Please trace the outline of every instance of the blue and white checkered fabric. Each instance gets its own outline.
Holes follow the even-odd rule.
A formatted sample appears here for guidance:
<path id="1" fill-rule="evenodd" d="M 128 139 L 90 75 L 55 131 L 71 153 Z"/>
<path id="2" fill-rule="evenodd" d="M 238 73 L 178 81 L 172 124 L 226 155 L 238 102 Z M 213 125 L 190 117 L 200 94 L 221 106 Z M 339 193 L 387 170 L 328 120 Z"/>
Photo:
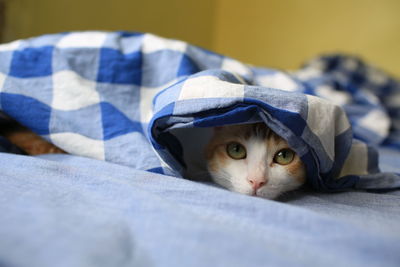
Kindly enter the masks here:
<path id="1" fill-rule="evenodd" d="M 288 141 L 291 146 L 301 157 L 307 167 L 309 183 L 318 190 L 333 191 L 354 188 L 386 189 L 400 187 L 400 180 L 397 174 L 379 173 L 376 150 L 366 144 L 400 146 L 400 84 L 382 72 L 367 65 L 355 58 L 343 56 L 322 57 L 312 61 L 299 71 L 288 73 L 274 70 L 251 67 L 233 59 L 213 53 L 180 41 L 161 38 L 151 34 L 116 32 L 75 32 L 42 36 L 0 45 L 0 110 L 69 153 L 95 158 L 146 170 L 177 175 L 187 168 L 180 139 L 173 134 L 173 130 L 184 128 L 202 128 L 220 125 L 262 121 Z"/>

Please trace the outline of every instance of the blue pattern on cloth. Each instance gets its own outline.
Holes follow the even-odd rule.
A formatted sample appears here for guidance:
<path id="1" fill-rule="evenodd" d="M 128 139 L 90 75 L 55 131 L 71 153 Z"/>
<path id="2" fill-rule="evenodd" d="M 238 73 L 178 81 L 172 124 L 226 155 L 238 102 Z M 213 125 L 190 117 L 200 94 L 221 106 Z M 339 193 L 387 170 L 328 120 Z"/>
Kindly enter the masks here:
<path id="1" fill-rule="evenodd" d="M 253 67 L 232 59 L 177 40 L 166 39 L 150 34 L 119 32 L 73 32 L 42 36 L 0 45 L 0 110 L 11 117 L 69 153 L 104 160 L 138 169 L 178 176 L 182 175 L 187 166 L 181 141 L 174 133 L 176 129 L 199 128 L 263 121 L 273 130 L 288 141 L 289 145 L 299 154 L 307 168 L 308 181 L 315 189 L 323 191 L 337 191 L 352 188 L 375 189 L 400 188 L 400 176 L 393 173 L 381 173 L 378 168 L 378 155 L 374 146 L 384 145 L 400 148 L 400 83 L 380 70 L 364 63 L 357 58 L 343 55 L 329 55 L 314 59 L 297 71 L 289 72 Z"/>

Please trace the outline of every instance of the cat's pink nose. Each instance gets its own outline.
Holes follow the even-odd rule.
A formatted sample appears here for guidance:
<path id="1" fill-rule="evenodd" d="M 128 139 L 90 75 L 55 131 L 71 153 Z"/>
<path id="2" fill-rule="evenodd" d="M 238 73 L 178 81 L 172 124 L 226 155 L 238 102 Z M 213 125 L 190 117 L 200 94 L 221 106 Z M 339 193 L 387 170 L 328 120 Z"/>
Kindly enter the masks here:
<path id="1" fill-rule="evenodd" d="M 256 190 L 257 190 L 266 184 L 267 181 L 263 179 L 264 180 L 259 179 L 255 179 L 249 178 L 248 180 L 251 185 L 255 191 Z"/>

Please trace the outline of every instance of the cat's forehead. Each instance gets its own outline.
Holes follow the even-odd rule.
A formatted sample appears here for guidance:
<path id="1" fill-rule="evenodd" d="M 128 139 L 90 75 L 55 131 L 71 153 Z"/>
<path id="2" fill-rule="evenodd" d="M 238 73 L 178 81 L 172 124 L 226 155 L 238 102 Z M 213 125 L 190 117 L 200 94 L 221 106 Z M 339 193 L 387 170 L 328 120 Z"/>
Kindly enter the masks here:
<path id="1" fill-rule="evenodd" d="M 231 125 L 227 126 L 217 127 L 216 135 L 220 137 L 231 138 L 238 138 L 246 141 L 250 139 L 254 139 L 254 138 L 262 140 L 269 140 L 275 143 L 284 142 L 284 140 L 267 127 L 264 123 L 256 123 L 254 124 Z"/>
<path id="2" fill-rule="evenodd" d="M 269 129 L 265 124 L 261 123 L 257 123 L 255 124 L 247 124 L 231 125 L 219 127 L 216 128 L 217 133 L 222 134 L 226 136 L 234 136 L 243 138 L 248 139 L 253 136 L 259 136 L 263 138 L 266 138 L 270 130 Z"/>

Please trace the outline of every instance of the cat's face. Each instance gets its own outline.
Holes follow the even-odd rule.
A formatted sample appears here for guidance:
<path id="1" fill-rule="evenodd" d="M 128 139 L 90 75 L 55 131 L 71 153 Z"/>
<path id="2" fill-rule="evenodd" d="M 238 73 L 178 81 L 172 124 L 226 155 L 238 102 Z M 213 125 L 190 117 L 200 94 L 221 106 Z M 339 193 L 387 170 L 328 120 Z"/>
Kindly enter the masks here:
<path id="1" fill-rule="evenodd" d="M 238 125 L 218 127 L 214 129 L 214 134 L 206 148 L 207 168 L 213 180 L 218 184 L 232 191 L 250 195 L 254 195 L 270 199 L 274 199 L 282 193 L 296 189 L 304 184 L 306 173 L 304 165 L 294 151 L 290 149 L 286 141 L 277 135 L 262 123 Z"/>

